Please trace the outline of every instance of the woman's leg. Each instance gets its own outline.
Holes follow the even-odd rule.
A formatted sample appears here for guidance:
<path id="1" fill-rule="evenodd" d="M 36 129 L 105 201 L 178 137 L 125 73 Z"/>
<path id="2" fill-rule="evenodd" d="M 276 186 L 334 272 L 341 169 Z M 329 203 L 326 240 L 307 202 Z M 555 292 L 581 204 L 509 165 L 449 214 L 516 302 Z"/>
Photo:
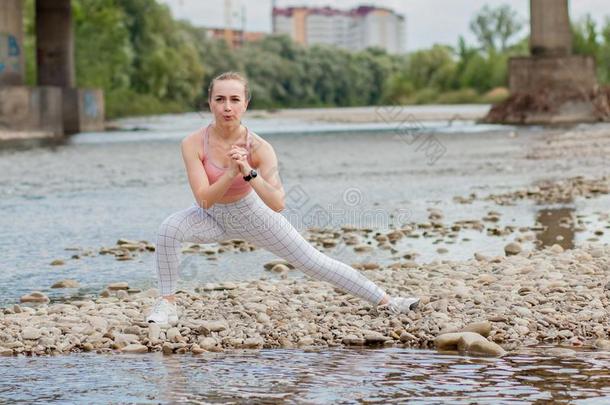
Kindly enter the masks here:
<path id="1" fill-rule="evenodd" d="M 252 192 L 237 204 L 223 207 L 219 210 L 211 210 L 211 215 L 223 224 L 229 234 L 238 234 L 241 238 L 286 260 L 311 277 L 331 283 L 336 287 L 370 302 L 375 305 L 387 303 L 387 296 L 381 288 L 352 267 L 328 256 L 318 250 L 307 241 L 300 234 L 285 217 L 269 208 L 256 193 Z"/>
<path id="2" fill-rule="evenodd" d="M 181 246 L 183 242 L 202 243 L 209 243 L 218 242 L 227 238 L 224 228 L 213 219 L 206 210 L 198 206 L 194 206 L 174 213 L 165 219 L 159 228 L 157 240 L 155 265 L 158 277 L 158 284 L 161 295 L 172 300 L 179 277 L 178 270 L 181 258 Z"/>

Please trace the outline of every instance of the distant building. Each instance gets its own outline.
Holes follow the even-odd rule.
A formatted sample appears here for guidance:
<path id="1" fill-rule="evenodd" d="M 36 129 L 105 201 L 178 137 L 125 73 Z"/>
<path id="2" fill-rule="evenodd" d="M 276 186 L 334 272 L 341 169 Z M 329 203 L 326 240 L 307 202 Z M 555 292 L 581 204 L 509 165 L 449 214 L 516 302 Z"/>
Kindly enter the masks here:
<path id="1" fill-rule="evenodd" d="M 241 30 L 235 29 L 213 28 L 203 28 L 207 38 L 220 39 L 225 39 L 232 48 L 240 48 L 244 43 L 251 42 L 261 41 L 267 34 L 263 32 L 245 32 Z"/>
<path id="2" fill-rule="evenodd" d="M 404 53 L 406 40 L 405 18 L 389 9 L 370 6 L 362 6 L 349 10 L 340 10 L 328 7 L 320 8 L 299 7 L 279 8 L 273 8 L 273 25 L 274 33 L 288 35 L 296 42 L 304 45 L 323 44 L 328 44 L 354 51 L 362 50 L 368 47 L 379 47 L 385 49 L 388 53 L 397 54 Z"/>

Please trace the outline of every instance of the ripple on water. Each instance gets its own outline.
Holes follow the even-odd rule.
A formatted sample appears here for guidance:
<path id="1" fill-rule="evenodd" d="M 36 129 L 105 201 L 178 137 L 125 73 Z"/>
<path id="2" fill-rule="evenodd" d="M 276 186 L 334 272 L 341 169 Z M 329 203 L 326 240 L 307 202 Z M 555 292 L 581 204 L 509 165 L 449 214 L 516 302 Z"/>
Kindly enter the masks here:
<path id="1" fill-rule="evenodd" d="M 450 401 L 454 403 L 518 403 L 540 401 L 578 401 L 582 403 L 602 403 L 610 398 L 610 355 L 599 352 L 580 352 L 576 357 L 562 358 L 527 353 L 496 359 L 441 355 L 431 351 L 393 348 L 385 349 L 341 349 L 326 350 L 282 350 L 238 351 L 230 353 L 207 353 L 201 356 L 181 355 L 164 356 L 159 353 L 147 355 L 110 355 L 80 354 L 52 357 L 17 357 L 5 359 L 0 365 L 3 378 L 0 382 L 0 399 L 8 401 L 71 401 L 115 403 L 135 402 L 140 403 L 218 402 L 231 403 L 254 401 L 260 402 L 353 403 L 365 400 L 370 402 L 399 403 L 407 399 L 415 403 L 434 403 Z"/>

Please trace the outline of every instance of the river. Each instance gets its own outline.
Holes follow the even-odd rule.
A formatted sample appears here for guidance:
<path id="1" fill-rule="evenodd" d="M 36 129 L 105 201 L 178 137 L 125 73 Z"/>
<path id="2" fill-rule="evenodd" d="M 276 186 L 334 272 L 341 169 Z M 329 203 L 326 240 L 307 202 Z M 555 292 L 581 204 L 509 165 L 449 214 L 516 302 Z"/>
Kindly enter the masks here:
<path id="1" fill-rule="evenodd" d="M 75 354 L 57 357 L 17 357 L 0 359 L 3 380 L 0 384 L 0 401 L 112 403 L 259 402 L 352 403 L 356 402 L 473 403 L 524 403 L 536 401 L 610 403 L 610 355 L 586 351 L 572 357 L 552 357 L 530 348 L 501 359 L 481 359 L 437 354 L 430 351 L 387 349 L 263 350 L 193 356 L 149 354 L 144 356 Z M 530 159 L 531 153 L 564 129 L 479 125 L 467 120 L 411 122 L 341 123 L 252 117 L 244 122 L 274 146 L 279 159 L 281 177 L 288 197 L 286 214 L 303 233 L 311 225 L 339 227 L 346 224 L 386 229 L 398 221 L 426 222 L 429 208 L 443 209 L 446 221 L 480 217 L 492 209 L 502 212 L 501 225 L 526 226 L 552 219 L 557 210 L 582 217 L 590 224 L 586 229 L 570 230 L 560 238 L 569 248 L 593 237 L 593 231 L 606 225 L 600 213 L 607 208 L 608 198 L 578 199 L 559 206 L 542 206 L 529 202 L 500 207 L 490 201 L 477 200 L 470 204 L 456 204 L 452 197 L 500 193 L 527 186 L 540 179 L 608 174 L 606 157 Z M 0 243 L 3 270 L 0 274 L 0 306 L 11 305 L 33 290 L 45 292 L 53 302 L 96 295 L 110 282 L 127 281 L 130 287 L 143 290 L 156 286 L 152 253 L 140 253 L 131 261 L 118 261 L 110 255 L 99 255 L 100 247 L 113 246 L 119 238 L 155 242 L 157 228 L 166 216 L 193 203 L 178 150 L 181 138 L 209 122 L 210 115 L 188 114 L 121 120 L 124 130 L 102 133 L 81 133 L 64 141 L 5 145 L 0 148 Z M 190 255 L 181 268 L 181 288 L 189 289 L 206 282 L 272 277 L 261 266 L 275 256 L 259 249 L 246 253 L 225 254 L 216 260 Z M 460 243 L 448 245 L 442 259 L 468 259 L 476 252 L 499 255 L 508 239 L 471 230 Z M 426 239 L 409 239 L 398 248 L 418 252 L 417 260 L 423 262 L 438 259 L 438 246 Z M 327 253 L 350 263 L 361 259 L 353 251 L 337 248 Z M 77 279 L 82 287 L 71 289 L 50 289 L 55 280 Z M 367 259 L 386 263 L 393 260 L 387 252 L 373 252 Z M 310 219 L 312 211 L 326 214 L 323 224 Z M 576 127 L 580 131 L 605 129 L 600 125 Z M 424 141 L 437 143 L 435 156 Z M 66 262 L 61 266 L 49 265 L 56 258 Z"/>

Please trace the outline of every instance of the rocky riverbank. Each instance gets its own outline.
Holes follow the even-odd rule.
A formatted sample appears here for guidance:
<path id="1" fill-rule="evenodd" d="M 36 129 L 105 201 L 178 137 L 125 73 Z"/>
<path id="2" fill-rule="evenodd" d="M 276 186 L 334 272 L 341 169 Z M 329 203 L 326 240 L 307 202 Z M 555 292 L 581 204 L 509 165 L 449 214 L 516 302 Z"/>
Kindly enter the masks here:
<path id="1" fill-rule="evenodd" d="M 43 131 L 14 131 L 0 130 L 0 142 L 11 141 L 23 140 L 34 139 L 49 139 L 56 138 L 56 135 L 51 132 Z"/>
<path id="2" fill-rule="evenodd" d="M 253 110 L 249 112 L 250 116 L 257 118 L 295 119 L 311 121 L 339 122 L 348 123 L 391 122 L 438 121 L 469 120 L 475 121 L 483 119 L 491 106 L 482 104 L 474 104 L 472 105 L 391 105 L 383 106 L 347 107 L 315 108 L 299 108 L 272 110 Z"/>
<path id="3" fill-rule="evenodd" d="M 28 354 L 39 355 L 85 351 L 110 352 L 155 352 L 199 353 L 235 349 L 326 347 L 346 345 L 398 345 L 417 348 L 431 348 L 441 334 L 462 330 L 470 324 L 477 323 L 482 330 L 475 330 L 508 351 L 525 346 L 547 343 L 577 346 L 594 346 L 607 350 L 610 333 L 610 246 L 590 245 L 567 251 L 557 245 L 541 251 L 506 252 L 511 256 L 486 257 L 482 256 L 464 262 L 438 261 L 418 266 L 407 260 L 404 266 L 396 265 L 361 271 L 393 295 L 418 295 L 422 297 L 421 308 L 406 315 L 394 315 L 334 289 L 328 284 L 316 281 L 288 279 L 202 285 L 193 292 L 180 291 L 177 295 L 182 318 L 176 328 L 145 324 L 144 319 L 154 302 L 157 291 L 130 292 L 128 283 L 117 283 L 106 289 L 106 297 L 66 303 L 49 303 L 43 293 L 30 294 L 31 300 L 41 303 L 16 304 L 0 310 L 0 355 Z"/>
<path id="4" fill-rule="evenodd" d="M 308 227 L 304 235 L 313 245 L 324 251 L 350 249 L 366 258 L 368 253 L 385 253 L 392 259 L 413 259 L 420 254 L 412 249 L 401 250 L 400 245 L 403 240 L 426 239 L 433 244 L 440 244 L 435 253 L 442 255 L 448 252 L 446 246 L 470 240 L 465 231 L 476 231 L 493 238 L 499 237 L 526 245 L 543 246 L 540 235 L 548 230 L 549 225 L 537 221 L 527 226 L 510 224 L 510 218 L 504 218 L 500 207 L 515 205 L 525 200 L 530 200 L 543 205 L 570 203 L 580 198 L 591 199 L 610 194 L 610 176 L 586 178 L 582 175 L 565 179 L 539 181 L 529 187 L 518 189 L 501 194 L 454 196 L 453 201 L 459 204 L 470 204 L 477 200 L 489 201 L 499 205 L 498 209 L 483 211 L 478 218 L 473 216 L 447 222 L 444 211 L 430 206 L 427 210 L 427 221 L 392 223 L 389 230 L 382 231 L 368 227 L 345 225 L 337 229 L 326 227 Z M 61 267 L 71 261 L 93 256 L 110 256 L 119 261 L 133 260 L 141 255 L 154 252 L 156 247 L 153 243 L 145 240 L 138 241 L 121 238 L 112 246 L 89 248 L 75 246 L 65 247 L 67 255 L 53 260 L 48 264 Z M 564 212 L 556 221 L 558 227 L 576 232 L 590 231 L 592 235 L 587 238 L 587 242 L 604 242 L 603 237 L 610 228 L 610 218 L 607 212 L 597 212 L 594 221 L 582 215 L 575 216 L 570 212 Z M 207 260 L 218 260 L 222 254 L 257 251 L 257 246 L 240 239 L 230 239 L 213 246 L 209 244 L 191 244 L 183 246 L 182 253 L 206 256 Z M 370 270 L 380 266 L 365 261 L 350 264 L 356 268 Z M 557 234 L 554 241 L 561 244 L 562 236 Z"/>

